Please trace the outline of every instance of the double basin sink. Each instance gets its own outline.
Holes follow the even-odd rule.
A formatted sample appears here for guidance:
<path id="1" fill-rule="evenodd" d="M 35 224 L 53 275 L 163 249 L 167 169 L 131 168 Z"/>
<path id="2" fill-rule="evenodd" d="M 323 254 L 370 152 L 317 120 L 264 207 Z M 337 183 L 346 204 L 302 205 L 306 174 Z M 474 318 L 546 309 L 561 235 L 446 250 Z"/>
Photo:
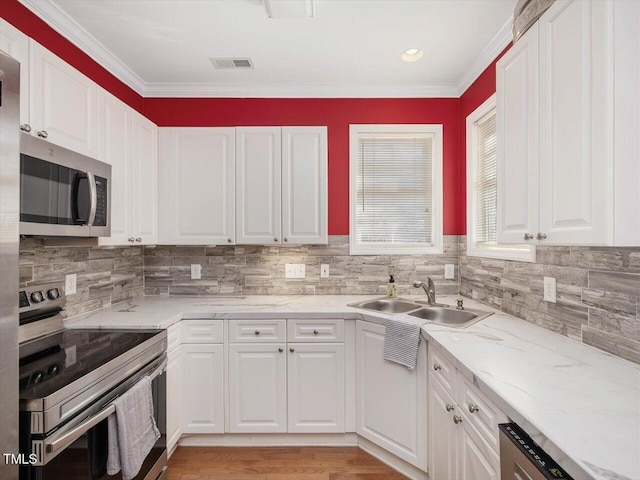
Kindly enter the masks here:
<path id="1" fill-rule="evenodd" d="M 405 313 L 411 316 L 426 320 L 434 324 L 442 325 L 457 328 L 464 328 L 485 318 L 494 312 L 472 309 L 457 309 L 450 306 L 438 304 L 431 305 L 425 304 L 419 301 L 415 302 L 403 299 L 382 298 L 384 299 L 370 300 L 349 305 L 349 306 L 366 310 L 384 313 L 397 314 Z"/>

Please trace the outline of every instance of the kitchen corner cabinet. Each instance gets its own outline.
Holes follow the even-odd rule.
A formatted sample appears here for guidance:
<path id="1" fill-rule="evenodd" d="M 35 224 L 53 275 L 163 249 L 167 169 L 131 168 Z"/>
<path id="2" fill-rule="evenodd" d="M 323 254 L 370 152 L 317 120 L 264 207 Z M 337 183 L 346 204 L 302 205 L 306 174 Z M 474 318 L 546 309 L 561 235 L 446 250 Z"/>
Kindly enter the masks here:
<path id="1" fill-rule="evenodd" d="M 328 243 L 327 230 L 327 138 L 326 127 L 238 127 L 236 131 L 236 229 L 238 244 L 324 244 Z"/>
<path id="2" fill-rule="evenodd" d="M 412 370 L 398 364 L 384 360 L 384 326 L 362 321 L 356 321 L 356 365 L 357 433 L 423 471 L 427 471 L 427 396 L 426 341 L 420 344 L 417 367 Z M 437 442 L 444 441 L 438 437 Z"/>
<path id="3" fill-rule="evenodd" d="M 2 18 L 0 18 L 0 50 L 8 54 L 20 63 L 20 124 L 24 129 L 29 123 L 29 37 Z"/>
<path id="4" fill-rule="evenodd" d="M 161 128 L 159 132 L 159 145 L 160 149 L 159 168 L 159 244 L 183 244 L 210 245 L 235 244 L 235 128 Z"/>
<path id="5" fill-rule="evenodd" d="M 533 27 L 498 61 L 497 68 L 498 242 L 567 245 L 606 245 L 627 246 L 640 244 L 640 199 L 638 178 L 640 174 L 637 159 L 640 99 L 636 90 L 640 77 L 640 62 L 637 26 L 640 16 L 636 2 L 558 0 L 547 10 Z"/>

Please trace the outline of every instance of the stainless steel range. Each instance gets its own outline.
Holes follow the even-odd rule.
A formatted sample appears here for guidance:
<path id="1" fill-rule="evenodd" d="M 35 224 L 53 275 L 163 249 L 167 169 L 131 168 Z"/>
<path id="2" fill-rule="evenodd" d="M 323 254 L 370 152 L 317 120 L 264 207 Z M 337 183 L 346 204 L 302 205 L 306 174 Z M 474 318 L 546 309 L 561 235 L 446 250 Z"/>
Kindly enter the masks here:
<path id="1" fill-rule="evenodd" d="M 145 376 L 162 372 L 166 364 L 166 332 L 161 330 L 88 330 L 64 329 L 61 314 L 66 301 L 62 284 L 46 284 L 20 290 L 19 405 L 19 442 L 24 464 L 20 468 L 20 480 L 60 480 L 121 478 L 119 474 L 113 477 L 106 474 L 107 443 L 107 418 L 116 411 L 112 402 Z M 165 373 L 154 376 L 152 384 L 155 420 L 162 435 L 147 457 L 136 479 L 155 480 L 164 476 L 166 468 L 166 383 Z"/>

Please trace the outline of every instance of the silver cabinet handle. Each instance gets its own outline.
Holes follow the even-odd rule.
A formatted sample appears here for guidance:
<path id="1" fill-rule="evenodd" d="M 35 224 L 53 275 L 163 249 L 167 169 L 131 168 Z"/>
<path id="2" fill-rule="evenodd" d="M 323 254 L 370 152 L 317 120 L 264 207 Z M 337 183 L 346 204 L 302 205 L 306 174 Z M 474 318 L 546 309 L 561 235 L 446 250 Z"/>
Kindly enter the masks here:
<path id="1" fill-rule="evenodd" d="M 547 234 L 540 232 L 536 235 L 537 240 L 545 240 L 547 238 Z"/>
<path id="2" fill-rule="evenodd" d="M 281 354 L 284 350 L 282 347 L 279 347 L 278 350 Z"/>
<path id="3" fill-rule="evenodd" d="M 530 240 L 532 240 L 534 237 L 534 235 L 529 233 L 525 233 L 524 235 L 524 239 L 525 241 Z"/>
<path id="4" fill-rule="evenodd" d="M 46 138 L 48 137 L 48 133 L 46 131 L 42 130 L 42 131 L 37 132 L 37 135 L 42 138 Z"/>
<path id="5" fill-rule="evenodd" d="M 294 348 L 290 348 L 289 350 L 292 354 L 293 352 L 294 354 L 295 350 Z"/>
<path id="6" fill-rule="evenodd" d="M 274 237 L 274 242 L 278 242 L 278 238 L 276 237 Z"/>
<path id="7" fill-rule="evenodd" d="M 20 130 L 27 133 L 30 133 L 32 129 L 30 125 L 28 124 L 23 124 L 20 126 Z"/>
<path id="8" fill-rule="evenodd" d="M 134 237 L 129 237 L 128 240 L 129 242 L 133 243 L 135 241 Z"/>
<path id="9" fill-rule="evenodd" d="M 478 411 L 479 411 L 479 407 L 477 405 L 473 404 L 469 404 L 468 407 L 468 409 L 470 413 L 474 413 Z"/>
<path id="10" fill-rule="evenodd" d="M 256 335 L 260 335 L 260 331 L 258 330 L 257 330 L 253 333 Z"/>
<path id="11" fill-rule="evenodd" d="M 453 421 L 456 425 L 457 424 L 462 422 L 462 417 L 460 417 L 456 415 L 454 415 L 453 417 Z"/>
<path id="12" fill-rule="evenodd" d="M 317 330 L 315 330 L 313 331 L 314 335 L 318 335 L 319 333 L 319 331 Z"/>
<path id="13" fill-rule="evenodd" d="M 232 239 L 230 238 L 228 238 L 228 243 L 232 243 Z"/>
<path id="14" fill-rule="evenodd" d="M 446 406 L 447 413 L 448 412 L 450 412 L 454 410 L 456 408 L 452 405 L 447 403 Z"/>
<path id="15" fill-rule="evenodd" d="M 138 237 L 134 240 L 137 242 L 142 242 L 142 238 L 140 237 Z"/>
<path id="16" fill-rule="evenodd" d="M 285 236 L 283 240 L 285 241 L 283 242 L 288 242 L 288 238 L 286 237 Z"/>
<path id="17" fill-rule="evenodd" d="M 442 367 L 438 363 L 434 363 L 433 367 L 434 371 L 437 371 L 441 369 Z"/>

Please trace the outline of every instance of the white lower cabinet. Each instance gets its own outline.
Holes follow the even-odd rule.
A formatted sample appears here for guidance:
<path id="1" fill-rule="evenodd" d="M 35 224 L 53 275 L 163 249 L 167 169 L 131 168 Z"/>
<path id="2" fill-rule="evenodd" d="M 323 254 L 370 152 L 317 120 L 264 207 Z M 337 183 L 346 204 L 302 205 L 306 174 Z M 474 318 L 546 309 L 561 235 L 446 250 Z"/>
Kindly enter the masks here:
<path id="1" fill-rule="evenodd" d="M 400 458 L 422 470 L 427 471 L 427 395 L 426 342 L 421 342 L 417 367 L 413 370 L 383 359 L 385 326 L 357 320 L 356 335 L 357 433 Z"/>
<path id="2" fill-rule="evenodd" d="M 470 423 L 469 423 L 463 415 L 463 419 L 457 426 L 459 430 L 458 435 L 458 452 L 459 456 L 458 463 L 458 473 L 456 477 L 449 477 L 454 478 L 481 480 L 499 480 L 500 476 L 500 461 L 498 453 L 491 448 L 485 440 L 481 438 Z"/>
<path id="3" fill-rule="evenodd" d="M 303 344 L 288 344 L 289 351 L 288 360 L 288 433 L 336 433 L 345 432 L 345 353 L 343 344 L 321 344 L 305 343 Z"/>
<path id="4" fill-rule="evenodd" d="M 229 344 L 229 433 L 283 433 L 287 431 L 287 372 L 286 365 L 285 344 Z"/>
<path id="5" fill-rule="evenodd" d="M 452 421 L 452 412 L 455 407 L 455 403 L 435 379 L 432 374 L 429 374 L 428 409 L 429 416 L 428 427 L 428 468 L 430 480 L 450 480 L 455 478 L 456 462 L 456 426 Z"/>

